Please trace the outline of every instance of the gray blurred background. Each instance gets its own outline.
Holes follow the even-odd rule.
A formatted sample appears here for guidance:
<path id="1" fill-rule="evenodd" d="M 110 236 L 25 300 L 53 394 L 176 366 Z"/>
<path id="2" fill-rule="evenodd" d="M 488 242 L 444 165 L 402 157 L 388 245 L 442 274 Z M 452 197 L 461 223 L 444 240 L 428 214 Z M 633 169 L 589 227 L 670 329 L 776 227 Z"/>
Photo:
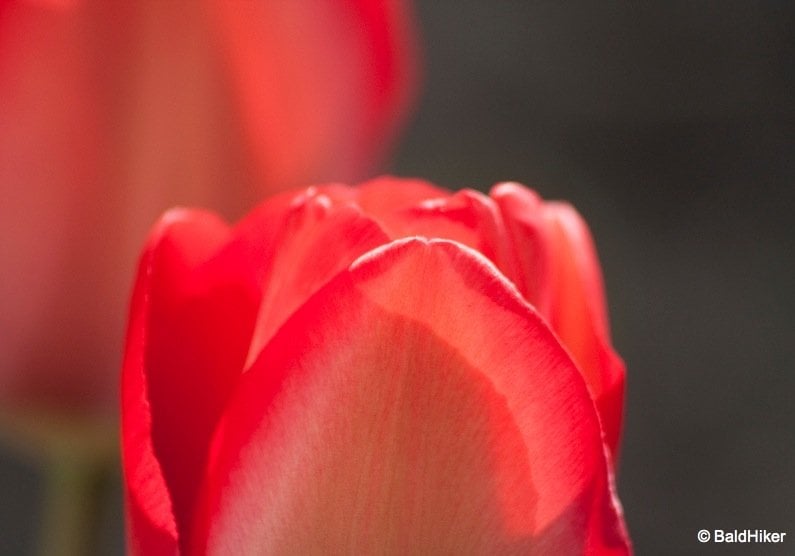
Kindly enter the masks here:
<path id="1" fill-rule="evenodd" d="M 603 263 L 615 344 L 628 366 L 628 393 L 619 489 L 637 554 L 795 554 L 795 293 L 795 233 L 790 225 L 795 199 L 795 4 L 789 2 L 658 2 L 636 3 L 428 0 L 417 7 L 425 48 L 425 83 L 420 105 L 391 167 L 396 174 L 423 176 L 444 186 L 487 188 L 496 181 L 517 180 L 536 188 L 545 198 L 564 198 L 576 205 L 590 223 Z M 25 460 L 0 451 L 0 554 L 25 554 L 33 551 L 41 494 L 41 472 Z M 785 545 L 700 546 L 695 533 L 701 529 L 761 528 L 789 532 Z M 120 553 L 123 547 L 119 488 L 113 488 L 104 504 L 103 552 Z"/>
<path id="2" fill-rule="evenodd" d="M 399 173 L 424 176 L 449 187 L 483 187 L 508 178 L 533 186 L 545 197 L 569 199 L 590 223 L 603 264 L 615 345 L 628 364 L 628 390 L 619 489 L 637 554 L 795 554 L 795 227 L 791 225 L 795 199 L 795 2 L 652 2 L 638 3 L 439 0 L 418 5 L 426 43 L 426 80 L 423 101 L 394 166 Z M 695 535 L 700 528 L 761 528 L 789 531 L 785 545 L 700 546 Z"/>

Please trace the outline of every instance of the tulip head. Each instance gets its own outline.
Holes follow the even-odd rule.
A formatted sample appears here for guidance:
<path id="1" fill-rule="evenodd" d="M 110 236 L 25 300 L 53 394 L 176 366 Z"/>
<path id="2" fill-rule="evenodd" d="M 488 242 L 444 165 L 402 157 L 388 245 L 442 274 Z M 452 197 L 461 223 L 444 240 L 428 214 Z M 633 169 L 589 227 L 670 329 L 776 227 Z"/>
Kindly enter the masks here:
<path id="1" fill-rule="evenodd" d="M 612 482 L 620 421 L 623 367 L 609 345 L 599 269 L 587 229 L 570 207 L 546 203 L 517 184 L 498 184 L 488 196 L 468 190 L 453 194 L 422 181 L 381 178 L 357 187 L 328 184 L 271 198 L 232 228 L 209 212 L 183 209 L 167 213 L 151 234 L 140 263 L 132 304 L 123 376 L 122 428 L 130 547 L 136 552 L 227 553 L 501 553 L 628 554 L 630 547 Z M 611 357 L 589 360 L 592 345 L 601 346 Z"/>

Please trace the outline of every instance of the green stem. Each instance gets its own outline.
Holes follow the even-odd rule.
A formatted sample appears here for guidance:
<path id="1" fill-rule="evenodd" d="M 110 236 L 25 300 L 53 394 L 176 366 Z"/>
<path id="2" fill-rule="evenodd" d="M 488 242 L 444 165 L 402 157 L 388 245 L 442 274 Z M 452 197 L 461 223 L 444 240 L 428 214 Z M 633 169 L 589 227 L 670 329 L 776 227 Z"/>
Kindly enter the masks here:
<path id="1" fill-rule="evenodd" d="M 40 540 L 40 555 L 47 556 L 56 554 L 64 556 L 87 556 L 97 553 L 98 528 L 102 502 L 109 480 L 109 466 L 90 458 L 83 458 L 68 454 L 60 454 L 52 457 L 48 467 L 44 510 Z"/>
<path id="2" fill-rule="evenodd" d="M 42 411 L 21 410 L 14 407 L 0 407 L 0 442 L 44 472 L 45 484 L 38 549 L 41 555 L 90 556 L 98 553 L 99 530 L 102 506 L 118 463 L 117 422 L 102 416 L 79 416 Z"/>

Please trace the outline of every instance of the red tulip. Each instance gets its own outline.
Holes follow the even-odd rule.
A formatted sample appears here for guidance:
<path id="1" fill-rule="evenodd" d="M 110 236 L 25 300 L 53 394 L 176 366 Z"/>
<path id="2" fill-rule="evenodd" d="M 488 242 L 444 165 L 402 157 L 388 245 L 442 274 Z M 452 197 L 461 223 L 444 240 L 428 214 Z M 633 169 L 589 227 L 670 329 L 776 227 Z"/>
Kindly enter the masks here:
<path id="1" fill-rule="evenodd" d="M 0 1 L 0 205 L 2 272 L 0 279 L 0 402 L 65 408 L 74 411 L 113 406 L 115 375 L 124 319 L 123 301 L 137 250 L 150 224 L 166 207 L 184 203 L 210 206 L 233 218 L 265 194 L 320 180 L 361 179 L 373 171 L 407 106 L 414 84 L 412 29 L 407 7 L 401 1 L 337 0 L 150 2 L 109 2 L 98 0 Z"/>
<path id="2" fill-rule="evenodd" d="M 626 554 L 631 550 L 612 483 L 611 452 L 615 453 L 620 416 L 623 368 L 610 347 L 597 260 L 585 225 L 570 206 L 542 202 L 534 193 L 516 184 L 497 184 L 488 196 L 469 190 L 453 194 L 423 182 L 382 178 L 356 188 L 328 185 L 273 197 L 232 228 L 208 211 L 177 209 L 166 214 L 152 232 L 141 260 L 133 297 L 123 375 L 122 433 L 129 544 L 137 554 L 326 554 L 498 554 Z"/>

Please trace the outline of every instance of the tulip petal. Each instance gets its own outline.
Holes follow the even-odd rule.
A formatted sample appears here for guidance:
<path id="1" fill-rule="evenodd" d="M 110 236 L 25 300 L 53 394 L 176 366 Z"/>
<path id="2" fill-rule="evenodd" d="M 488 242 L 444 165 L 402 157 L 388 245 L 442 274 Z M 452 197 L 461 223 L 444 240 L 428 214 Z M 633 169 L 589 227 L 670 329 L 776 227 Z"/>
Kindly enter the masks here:
<path id="1" fill-rule="evenodd" d="M 139 543 L 142 553 L 148 553 L 150 535 L 140 533 L 143 520 L 161 524 L 169 500 L 175 526 L 168 529 L 184 549 L 192 521 L 195 496 L 204 468 L 210 438 L 229 395 L 240 376 L 248 349 L 261 294 L 262 267 L 267 263 L 267 257 L 251 257 L 254 252 L 267 253 L 269 235 L 261 232 L 256 243 L 243 232 L 264 231 L 255 225 L 268 217 L 275 218 L 283 207 L 282 199 L 275 198 L 242 224 L 237 236 L 213 214 L 199 211 L 177 210 L 166 214 L 151 236 L 141 264 L 134 294 L 123 376 L 124 407 L 122 429 L 126 463 L 128 498 L 141 509 L 132 513 L 132 537 Z M 158 501 L 157 509 L 148 510 L 152 500 Z"/>
<path id="2" fill-rule="evenodd" d="M 362 211 L 374 218 L 384 229 L 388 228 L 387 224 L 392 214 L 397 210 L 405 209 L 425 200 L 448 196 L 449 192 L 421 179 L 399 178 L 387 175 L 382 175 L 354 187 L 338 183 L 331 183 L 317 186 L 318 191 L 338 203 L 353 203 L 360 207 Z"/>
<path id="3" fill-rule="evenodd" d="M 369 214 L 373 216 L 393 239 L 418 235 L 431 238 L 448 239 L 462 243 L 480 252 L 490 259 L 519 290 L 527 301 L 544 314 L 548 313 L 552 301 L 549 286 L 551 279 L 549 235 L 542 214 L 543 202 L 534 192 L 517 184 L 498 184 L 492 191 L 491 198 L 472 190 L 462 190 L 454 194 L 425 182 L 404 180 L 382 177 L 365 184 L 356 190 L 355 200 Z"/>
<path id="4" fill-rule="evenodd" d="M 379 227 L 350 205 L 332 206 L 331 201 L 311 188 L 305 195 L 290 193 L 271 198 L 232 230 L 213 216 L 195 211 L 171 211 L 156 230 L 145 255 L 132 312 L 142 314 L 130 328 L 130 350 L 137 334 L 143 355 L 125 361 L 125 375 L 138 378 L 125 382 L 125 392 L 134 386 L 133 404 L 139 404 L 134 421 L 124 423 L 140 440 L 150 435 L 150 456 L 157 461 L 159 487 L 168 491 L 160 496 L 171 501 L 180 544 L 184 551 L 192 524 L 194 500 L 204 468 L 210 438 L 230 392 L 245 367 L 245 357 L 265 342 L 298 305 L 364 252 L 388 240 Z"/>
<path id="5" fill-rule="evenodd" d="M 129 547 L 133 553 L 172 554 L 177 552 L 178 535 L 172 499 L 160 462 L 153 433 L 153 414 L 150 402 L 149 384 L 151 377 L 146 373 L 150 350 L 148 332 L 155 301 L 150 293 L 156 286 L 157 277 L 153 275 L 155 265 L 164 258 L 163 247 L 169 244 L 181 266 L 190 267 L 205 259 L 226 236 L 226 226 L 211 214 L 182 211 L 172 211 L 163 218 L 151 234 L 141 260 L 132 299 L 122 382 L 122 443 L 125 465 L 126 502 L 129 518 Z"/>
<path id="6" fill-rule="evenodd" d="M 625 369 L 623 361 L 611 347 L 603 283 L 595 248 L 586 224 L 574 208 L 564 203 L 545 203 L 544 216 L 552 232 L 556 266 L 550 322 L 582 370 L 599 412 L 607 444 L 613 458 L 617 460 L 622 421 L 625 380 Z"/>
<path id="7" fill-rule="evenodd" d="M 510 262 L 506 266 L 512 269 L 515 284 L 524 297 L 543 315 L 548 316 L 552 300 L 549 288 L 551 278 L 551 258 L 555 256 L 549 245 L 549 234 L 542 216 L 543 200 L 534 192 L 516 183 L 501 183 L 492 188 L 490 196 L 497 204 L 503 217 L 508 243 Z"/>
<path id="8" fill-rule="evenodd" d="M 379 178 L 358 188 L 356 201 L 379 222 L 392 239 L 415 236 L 452 240 L 461 243 L 478 251 L 494 263 L 510 281 L 519 286 L 522 293 L 526 295 L 528 279 L 538 268 L 524 268 L 518 263 L 500 211 L 494 200 L 474 190 L 462 190 L 454 194 L 424 182 Z M 536 296 L 526 297 L 532 303 Z M 528 245 L 522 244 L 526 251 Z"/>
<path id="9" fill-rule="evenodd" d="M 598 420 L 581 375 L 543 321 L 487 259 L 458 243 L 410 239 L 397 241 L 364 255 L 303 305 L 274 336 L 240 384 L 217 431 L 200 504 L 193 548 L 214 553 L 521 553 L 536 550 L 546 553 L 626 553 L 628 548 L 620 515 L 610 494 Z"/>
<path id="10" fill-rule="evenodd" d="M 372 215 L 379 220 L 387 218 L 393 213 L 407 208 L 425 200 L 449 196 L 450 192 L 423 180 L 417 179 L 396 178 L 391 176 L 381 176 L 349 189 L 354 192 L 356 201 L 366 213 Z"/>
<path id="11" fill-rule="evenodd" d="M 389 217 L 389 229 L 393 238 L 416 236 L 445 239 L 456 241 L 474 249 L 485 256 L 501 269 L 505 268 L 507 261 L 505 230 L 498 209 L 493 201 L 479 192 L 468 190 L 463 190 L 451 195 L 446 195 L 424 200 L 409 207 L 392 211 Z M 505 273 L 508 279 L 513 277 Z"/>
<path id="12" fill-rule="evenodd" d="M 331 198 L 319 192 L 317 188 L 310 188 L 306 193 L 295 198 L 281 225 L 270 258 L 254 334 L 249 351 L 246 368 L 254 361 L 263 347 L 283 323 L 299 306 L 322 286 L 362 254 L 388 241 L 387 237 L 378 225 L 362 214 L 360 209 L 350 204 L 335 205 Z"/>
<path id="13" fill-rule="evenodd" d="M 623 362 L 610 346 L 609 331 L 603 284 L 595 248 L 586 224 L 572 206 L 556 202 L 543 202 L 532 191 L 513 183 L 503 183 L 493 187 L 491 195 L 500 205 L 518 263 L 519 275 L 516 286 L 547 320 L 581 370 L 598 410 L 607 444 L 613 459 L 617 457 L 623 410 L 623 396 L 625 375 Z"/>

